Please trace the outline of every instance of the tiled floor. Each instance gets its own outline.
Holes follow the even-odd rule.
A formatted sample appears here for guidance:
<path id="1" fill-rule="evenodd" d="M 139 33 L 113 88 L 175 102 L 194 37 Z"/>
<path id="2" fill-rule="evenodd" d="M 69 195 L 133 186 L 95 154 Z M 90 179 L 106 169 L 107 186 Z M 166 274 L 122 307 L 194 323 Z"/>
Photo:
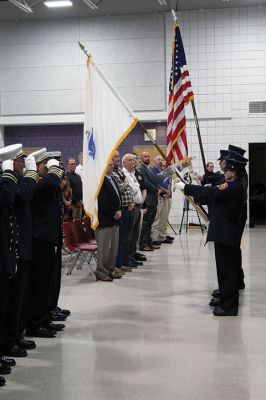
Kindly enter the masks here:
<path id="1" fill-rule="evenodd" d="M 245 233 L 243 240 L 243 256 L 247 287 L 240 300 L 240 312 L 238 317 L 217 318 L 213 316 L 208 305 L 211 290 L 215 287 L 215 269 L 212 243 L 204 246 L 206 236 L 197 231 L 181 234 L 172 245 L 166 245 L 149 256 L 149 261 L 142 267 L 117 282 L 89 282 L 87 270 L 77 271 L 70 277 L 64 276 L 61 300 L 61 305 L 72 310 L 65 332 L 57 335 L 56 339 L 37 339 L 38 346 L 26 359 L 18 359 L 13 374 L 7 377 L 8 384 L 0 390 L 0 399 L 7 400 L 163 400 L 265 400 L 266 393 L 266 228 L 255 228 Z"/>

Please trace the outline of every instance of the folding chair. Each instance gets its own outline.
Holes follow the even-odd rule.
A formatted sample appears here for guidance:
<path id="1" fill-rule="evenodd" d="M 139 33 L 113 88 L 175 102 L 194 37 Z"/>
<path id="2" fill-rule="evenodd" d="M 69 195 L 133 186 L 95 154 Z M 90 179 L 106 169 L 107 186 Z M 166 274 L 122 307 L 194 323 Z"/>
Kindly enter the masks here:
<path id="1" fill-rule="evenodd" d="M 74 268 L 78 260 L 80 261 L 78 269 L 81 269 L 81 264 L 87 261 L 92 275 L 96 279 L 94 272 L 90 264 L 92 257 L 97 260 L 96 252 L 97 250 L 97 245 L 93 245 L 89 243 L 85 243 L 79 244 L 71 223 L 65 221 L 63 225 L 65 236 L 66 244 L 68 248 L 71 253 L 68 261 L 65 267 L 67 271 L 67 275 L 71 275 Z M 89 256 L 86 255 L 89 253 Z"/>
<path id="2" fill-rule="evenodd" d="M 95 237 L 95 233 L 93 229 L 91 227 L 91 221 L 89 217 L 85 215 L 82 220 L 82 222 L 86 235 L 89 240 L 91 244 L 97 244 L 97 241 Z"/>
<path id="3" fill-rule="evenodd" d="M 75 233 L 77 238 L 78 243 L 81 244 L 89 243 L 90 244 L 97 245 L 97 243 L 96 239 L 94 239 L 90 238 L 80 220 L 79 219 L 75 219 L 74 218 L 73 223 L 75 229 Z"/>

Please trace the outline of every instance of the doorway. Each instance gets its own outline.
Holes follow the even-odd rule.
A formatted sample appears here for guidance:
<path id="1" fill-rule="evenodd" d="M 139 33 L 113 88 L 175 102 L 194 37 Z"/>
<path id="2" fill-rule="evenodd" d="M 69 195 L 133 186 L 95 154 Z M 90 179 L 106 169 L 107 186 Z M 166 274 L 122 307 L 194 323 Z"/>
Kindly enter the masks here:
<path id="1" fill-rule="evenodd" d="M 250 227 L 253 227 L 257 225 L 266 225 L 266 170 L 265 166 L 266 154 L 266 143 L 249 143 L 249 192 L 250 222 Z"/>

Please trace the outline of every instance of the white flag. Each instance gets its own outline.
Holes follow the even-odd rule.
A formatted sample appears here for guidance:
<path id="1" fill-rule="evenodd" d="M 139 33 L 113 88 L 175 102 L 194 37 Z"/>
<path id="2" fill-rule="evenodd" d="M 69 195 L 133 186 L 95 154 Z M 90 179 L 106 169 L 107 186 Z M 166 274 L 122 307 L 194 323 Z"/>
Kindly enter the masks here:
<path id="1" fill-rule="evenodd" d="M 98 202 L 97 198 L 101 188 L 102 183 L 104 179 L 107 167 L 120 144 L 132 130 L 138 122 L 133 113 L 111 84 L 94 63 L 89 55 L 87 65 L 87 72 L 86 95 L 83 146 L 83 200 L 85 212 L 91 219 L 92 228 L 96 229 L 98 225 Z"/>

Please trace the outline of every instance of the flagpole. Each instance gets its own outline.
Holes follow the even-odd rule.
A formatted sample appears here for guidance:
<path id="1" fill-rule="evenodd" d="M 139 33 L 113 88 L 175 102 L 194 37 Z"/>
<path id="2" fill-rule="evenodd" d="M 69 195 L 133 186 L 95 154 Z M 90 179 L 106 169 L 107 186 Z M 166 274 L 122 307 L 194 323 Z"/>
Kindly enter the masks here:
<path id="1" fill-rule="evenodd" d="M 201 155 L 204 171 L 205 173 L 206 171 L 206 163 L 204 151 L 202 141 L 199 124 L 196 109 L 195 104 L 193 99 L 192 98 L 191 103 L 192 109 L 195 123 L 196 127 L 199 144 Z M 174 10 L 171 10 L 171 12 L 174 24 L 177 24 L 177 19 L 176 14 Z"/>
<path id="2" fill-rule="evenodd" d="M 117 98 L 124 106 L 132 117 L 135 119 L 137 119 L 134 114 L 130 108 L 117 92 L 117 91 L 110 81 L 104 75 L 98 68 L 92 59 L 91 61 L 94 67 L 104 80 L 105 82 L 110 88 Z M 153 138 L 146 128 L 144 126 L 141 121 L 138 120 L 138 123 L 144 132 L 149 138 L 150 140 L 164 159 L 166 161 L 168 160 L 167 159 L 166 155 L 158 144 Z M 205 222 L 209 222 L 208 216 L 205 210 L 200 206 L 196 204 L 190 196 L 186 196 L 186 197 L 194 208 L 197 210 L 204 220 Z M 88 58 L 90 55 L 87 50 L 86 50 L 84 45 L 79 42 L 78 43 L 80 48 Z M 178 170 L 175 167 L 175 172 L 178 177 L 182 182 L 186 183 L 183 179 Z"/>

